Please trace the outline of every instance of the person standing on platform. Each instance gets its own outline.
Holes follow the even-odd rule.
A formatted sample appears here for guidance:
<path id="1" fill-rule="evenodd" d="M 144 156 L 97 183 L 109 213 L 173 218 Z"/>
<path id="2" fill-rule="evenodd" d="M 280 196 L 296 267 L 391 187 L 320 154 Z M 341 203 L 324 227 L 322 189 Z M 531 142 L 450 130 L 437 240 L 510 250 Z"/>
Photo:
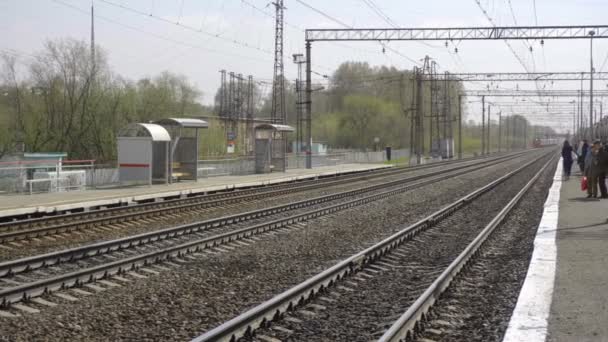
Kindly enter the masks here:
<path id="1" fill-rule="evenodd" d="M 605 169 L 608 156 L 602 147 L 599 140 L 594 142 L 592 146 L 588 150 L 585 159 L 585 169 L 584 174 L 587 178 L 588 182 L 587 192 L 588 194 L 587 198 L 598 198 L 598 186 L 603 198 L 608 198 L 608 193 L 606 192 L 605 177 Z M 603 179 L 600 185 L 600 177 Z"/>
<path id="2" fill-rule="evenodd" d="M 585 162 L 587 155 L 587 151 L 589 150 L 589 146 L 588 145 L 587 140 L 584 140 L 579 144 L 580 148 L 580 152 L 576 153 L 578 154 L 578 162 L 581 173 L 584 175 L 585 167 Z"/>
<path id="3" fill-rule="evenodd" d="M 563 144 L 562 153 L 563 165 L 564 179 L 567 180 L 569 179 L 571 172 L 571 168 L 573 163 L 572 152 L 573 154 L 573 149 L 568 140 L 565 140 Z"/>
<path id="4" fill-rule="evenodd" d="M 606 174 L 608 171 L 608 152 L 606 149 L 606 145 L 601 143 L 597 140 L 598 146 L 598 151 L 597 155 L 598 163 L 598 179 L 597 179 L 600 192 L 601 198 L 605 199 L 608 198 L 608 191 L 606 185 Z"/>

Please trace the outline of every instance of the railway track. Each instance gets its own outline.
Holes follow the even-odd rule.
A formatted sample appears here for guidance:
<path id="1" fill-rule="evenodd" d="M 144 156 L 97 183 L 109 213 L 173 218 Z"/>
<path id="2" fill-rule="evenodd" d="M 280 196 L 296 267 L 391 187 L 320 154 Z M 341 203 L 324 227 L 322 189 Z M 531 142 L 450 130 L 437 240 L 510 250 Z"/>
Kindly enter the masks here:
<path id="1" fill-rule="evenodd" d="M 86 211 L 66 211 L 58 213 L 39 214 L 39 217 L 16 216 L 0 218 L 0 233 L 20 229 L 24 229 L 98 218 L 126 213 L 144 212 L 148 210 L 168 208 L 172 208 L 177 206 L 222 200 L 248 195 L 269 196 L 280 194 L 279 190 L 290 191 L 304 191 L 329 185 L 342 184 L 350 181 L 363 180 L 397 173 L 428 169 L 461 163 L 475 162 L 486 157 L 475 157 L 461 160 L 454 160 L 409 167 L 398 167 L 380 170 L 364 171 L 359 171 L 352 173 L 319 177 L 318 179 L 306 180 L 299 180 L 271 185 L 257 185 L 249 187 L 243 187 L 236 189 L 224 189 L 192 194 L 188 198 L 168 197 L 164 201 L 156 202 L 149 200 L 142 201 L 132 205 L 104 206 Z M 521 154 L 523 152 L 515 152 L 507 155 Z"/>
<path id="2" fill-rule="evenodd" d="M 250 310 L 194 339 L 193 341 L 233 341 L 243 338 L 269 341 L 273 338 L 295 340 L 333 340 L 366 341 L 379 338 L 385 341 L 400 341 L 415 329 L 441 291 L 478 249 L 484 241 L 552 162 L 548 156 L 543 156 L 475 191 L 393 235 Z M 505 194 L 499 192 L 513 186 L 512 182 L 522 185 Z M 500 202 L 490 201 L 492 195 L 502 196 Z M 539 172 L 535 166 L 542 163 Z M 497 214 L 493 220 L 489 215 Z"/>
<path id="3" fill-rule="evenodd" d="M 464 166 L 481 162 L 475 158 L 475 160 L 445 162 L 440 165 L 425 165 L 417 167 L 384 170 L 362 175 L 357 174 L 342 176 L 337 179 L 328 179 L 317 181 L 304 181 L 300 183 L 283 184 L 262 188 L 256 188 L 189 198 L 185 199 L 176 199 L 158 203 L 147 203 L 129 207 L 112 208 L 84 213 L 77 213 L 12 222 L 0 223 L 0 245 L 22 240 L 31 240 L 63 233 L 109 226 L 120 227 L 121 224 L 131 224 L 139 221 L 145 224 L 168 215 L 197 215 L 202 211 L 214 208 L 230 209 L 240 204 L 267 199 L 275 199 L 280 196 L 292 195 L 298 193 L 320 189 L 343 186 L 359 182 L 372 181 L 384 178 L 405 176 L 411 172 L 423 170 L 450 168 L 452 164 Z M 503 155 L 485 160 L 481 158 L 482 162 L 504 160 L 520 156 L 521 152 L 513 154 Z M 175 217 L 168 216 L 172 221 Z"/>
<path id="4" fill-rule="evenodd" d="M 237 240 L 245 241 L 255 235 L 295 227 L 298 223 L 349 208 L 385 198 L 446 179 L 503 162 L 505 159 L 485 161 L 479 164 L 453 167 L 450 172 L 443 170 L 358 189 L 265 209 L 177 227 L 130 237 L 7 262 L 0 264 L 0 280 L 8 279 L 13 286 L 7 286 L 0 290 L 0 298 L 4 306 L 58 290 L 93 282 L 117 274 L 143 268 L 152 264 L 183 257 L 190 253 L 196 253 L 213 248 L 232 249 Z"/>

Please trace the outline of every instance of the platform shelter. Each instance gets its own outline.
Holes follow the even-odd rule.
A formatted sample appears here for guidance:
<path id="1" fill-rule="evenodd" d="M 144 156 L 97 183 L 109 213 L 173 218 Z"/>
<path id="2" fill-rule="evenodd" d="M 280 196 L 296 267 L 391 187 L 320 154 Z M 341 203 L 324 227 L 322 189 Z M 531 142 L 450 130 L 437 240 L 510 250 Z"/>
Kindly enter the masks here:
<path id="1" fill-rule="evenodd" d="M 295 131 L 293 127 L 287 125 L 271 124 L 263 124 L 255 126 L 255 173 L 268 173 L 274 171 L 284 172 L 287 168 L 287 162 L 285 157 L 287 144 L 287 133 Z"/>
<path id="2" fill-rule="evenodd" d="M 171 144 L 169 156 L 169 183 L 175 179 L 184 180 L 198 180 L 198 174 L 199 138 L 199 130 L 209 128 L 208 122 L 198 119 L 186 118 L 167 118 L 154 122 L 164 127 L 169 133 L 171 137 Z"/>
<path id="3" fill-rule="evenodd" d="M 122 183 L 142 183 L 146 184 L 159 183 L 168 183 L 170 178 L 169 166 L 170 158 L 171 137 L 168 131 L 160 125 L 147 123 L 132 123 L 120 131 L 117 138 L 117 144 L 119 175 L 119 181 Z"/>

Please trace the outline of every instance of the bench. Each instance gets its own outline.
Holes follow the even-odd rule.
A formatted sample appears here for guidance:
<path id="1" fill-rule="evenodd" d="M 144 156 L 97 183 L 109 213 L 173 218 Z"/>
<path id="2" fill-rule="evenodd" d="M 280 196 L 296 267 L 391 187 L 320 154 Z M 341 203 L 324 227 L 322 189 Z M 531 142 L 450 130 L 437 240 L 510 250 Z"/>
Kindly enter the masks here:
<path id="1" fill-rule="evenodd" d="M 172 179 L 177 180 L 187 177 L 191 178 L 191 173 L 187 172 L 183 172 L 179 170 L 181 167 L 182 166 L 180 162 L 173 162 L 171 165 L 172 169 L 171 176 L 172 174 Z"/>

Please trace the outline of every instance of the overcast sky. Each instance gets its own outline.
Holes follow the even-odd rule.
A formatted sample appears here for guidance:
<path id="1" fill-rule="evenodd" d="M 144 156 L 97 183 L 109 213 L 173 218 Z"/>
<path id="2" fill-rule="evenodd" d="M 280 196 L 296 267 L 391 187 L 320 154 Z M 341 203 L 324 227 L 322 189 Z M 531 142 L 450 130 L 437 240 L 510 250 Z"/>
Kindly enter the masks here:
<path id="1" fill-rule="evenodd" d="M 203 102 L 210 103 L 219 84 L 219 70 L 224 69 L 263 79 L 272 79 L 275 20 L 264 12 L 271 14 L 275 8 L 266 0 L 95 0 L 96 26 L 96 42 L 106 50 L 113 70 L 130 79 L 152 76 L 166 70 L 185 75 L 204 92 Z M 550 25 L 572 25 L 605 24 L 608 0 L 480 0 L 479 4 L 474 0 L 374 0 L 375 4 L 397 25 L 406 27 L 490 26 L 479 5 L 485 9 L 496 25 Z M 424 44 L 413 42 L 392 42 L 387 45 L 409 59 L 388 50 L 384 54 L 378 43 L 315 43 L 313 47 L 313 69 L 320 74 L 329 74 L 341 63 L 349 60 L 366 61 L 374 65 L 392 65 L 399 68 L 411 68 L 415 65 L 410 59 L 419 60 L 430 54 L 439 64 L 442 71 L 461 72 L 523 72 L 524 68 L 503 41 L 457 42 L 458 54 L 454 53 L 455 45 L 445 46 L 443 41 Z M 28 55 L 40 50 L 44 40 L 71 37 L 89 41 L 91 0 L 0 0 L 0 50 L 21 54 L 26 61 Z M 361 0 L 285 0 L 285 54 L 286 76 L 295 80 L 296 69 L 290 55 L 304 51 L 303 28 L 337 28 L 339 24 L 304 6 L 303 2 L 352 27 L 388 27 L 387 23 Z M 586 39 L 565 41 L 546 41 L 544 47 L 535 41 L 530 42 L 533 52 L 522 41 L 511 41 L 512 46 L 530 71 L 589 71 L 589 43 Z M 608 71 L 608 40 L 595 39 L 594 56 L 596 70 Z M 547 88 L 578 89 L 580 83 L 546 84 L 539 85 Z M 467 84 L 468 89 L 484 88 L 487 84 Z M 596 89 L 608 89 L 605 81 L 597 81 Z M 510 83 L 500 86 L 504 88 L 527 87 Z"/>

